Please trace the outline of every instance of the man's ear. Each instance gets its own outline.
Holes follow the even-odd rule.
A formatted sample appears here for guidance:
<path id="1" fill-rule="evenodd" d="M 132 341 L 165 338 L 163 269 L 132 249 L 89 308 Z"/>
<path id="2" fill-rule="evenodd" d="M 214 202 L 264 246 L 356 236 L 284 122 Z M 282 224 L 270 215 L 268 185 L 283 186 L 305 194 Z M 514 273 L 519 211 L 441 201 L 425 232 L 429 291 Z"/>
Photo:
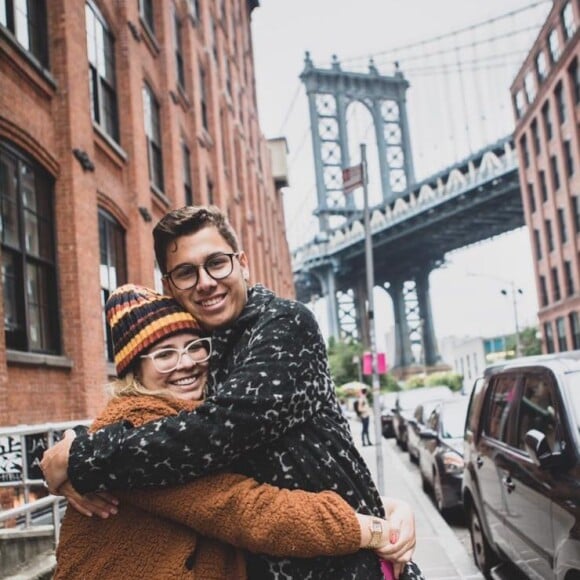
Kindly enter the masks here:
<path id="1" fill-rule="evenodd" d="M 173 291 L 174 291 L 173 285 L 171 283 L 169 279 L 170 278 L 163 277 L 162 279 L 163 293 L 168 296 L 174 297 Z"/>
<path id="2" fill-rule="evenodd" d="M 250 277 L 250 273 L 249 264 L 247 256 L 242 250 L 239 254 L 238 259 L 241 267 L 243 278 L 246 282 L 248 282 Z"/>

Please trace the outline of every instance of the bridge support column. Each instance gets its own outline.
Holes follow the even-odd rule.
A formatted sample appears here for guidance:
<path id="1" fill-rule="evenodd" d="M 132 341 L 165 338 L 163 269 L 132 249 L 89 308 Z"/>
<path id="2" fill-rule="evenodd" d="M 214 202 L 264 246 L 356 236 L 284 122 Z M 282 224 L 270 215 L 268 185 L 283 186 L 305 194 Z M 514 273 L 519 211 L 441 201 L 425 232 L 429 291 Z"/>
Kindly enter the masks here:
<path id="1" fill-rule="evenodd" d="M 328 329 L 329 335 L 337 340 L 340 340 L 340 331 L 336 285 L 335 275 L 333 267 L 330 265 L 320 277 L 321 285 L 326 298 L 328 325 Z"/>
<path id="2" fill-rule="evenodd" d="M 417 275 L 415 279 L 416 285 L 416 290 L 421 322 L 421 327 L 424 365 L 428 366 L 433 366 L 439 361 L 439 357 L 436 339 L 434 329 L 431 303 L 429 291 L 429 282 L 430 268 L 426 265 Z"/>
<path id="3" fill-rule="evenodd" d="M 394 367 L 409 367 L 413 362 L 413 358 L 409 333 L 409 328 L 406 313 L 406 309 L 404 291 L 404 284 L 403 280 L 397 280 L 390 283 L 388 290 L 393 302 L 394 308 L 395 333 L 396 343 Z"/>
<path id="4" fill-rule="evenodd" d="M 357 326 L 359 338 L 365 349 L 370 349 L 370 331 L 369 322 L 367 314 L 368 298 L 366 279 L 362 277 L 358 279 L 355 289 L 355 300 L 357 319 Z"/>

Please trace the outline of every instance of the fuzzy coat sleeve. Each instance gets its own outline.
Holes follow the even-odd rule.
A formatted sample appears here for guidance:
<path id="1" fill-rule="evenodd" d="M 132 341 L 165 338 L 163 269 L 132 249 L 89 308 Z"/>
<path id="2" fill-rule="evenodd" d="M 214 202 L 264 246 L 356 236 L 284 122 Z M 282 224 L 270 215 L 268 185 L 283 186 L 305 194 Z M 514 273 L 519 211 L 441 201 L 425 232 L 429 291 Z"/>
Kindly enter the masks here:
<path id="1" fill-rule="evenodd" d="M 187 526 L 201 534 L 250 551 L 277 556 L 305 557 L 342 555 L 356 552 L 360 547 L 360 528 L 354 511 L 341 497 L 332 492 L 311 493 L 300 490 L 281 489 L 241 475 L 224 473 L 210 475 L 183 486 L 130 492 L 116 491 L 119 499 L 154 514 Z M 194 407 L 185 408 L 181 405 L 153 397 L 121 397 L 111 401 L 104 411 L 93 423 L 91 431 L 113 422 L 125 420 L 137 426 L 181 410 L 190 410 Z"/>

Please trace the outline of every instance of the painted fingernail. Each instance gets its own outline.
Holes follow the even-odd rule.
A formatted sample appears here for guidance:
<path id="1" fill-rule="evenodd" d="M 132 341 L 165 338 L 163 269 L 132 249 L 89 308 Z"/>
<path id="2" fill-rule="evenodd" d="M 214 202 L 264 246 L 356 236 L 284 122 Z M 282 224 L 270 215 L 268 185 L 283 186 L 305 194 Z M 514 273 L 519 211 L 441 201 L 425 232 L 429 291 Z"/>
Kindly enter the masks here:
<path id="1" fill-rule="evenodd" d="M 391 544 L 395 544 L 398 540 L 399 536 L 399 532 L 397 531 L 391 531 L 389 536 L 389 540 Z"/>

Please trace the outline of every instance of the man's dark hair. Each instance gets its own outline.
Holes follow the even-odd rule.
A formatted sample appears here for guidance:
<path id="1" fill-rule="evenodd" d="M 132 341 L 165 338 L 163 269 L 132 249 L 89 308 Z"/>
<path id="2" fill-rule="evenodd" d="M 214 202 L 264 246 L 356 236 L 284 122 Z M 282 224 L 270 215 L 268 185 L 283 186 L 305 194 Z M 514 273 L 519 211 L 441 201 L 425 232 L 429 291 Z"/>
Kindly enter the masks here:
<path id="1" fill-rule="evenodd" d="M 215 227 L 234 252 L 240 252 L 238 238 L 226 216 L 217 206 L 186 206 L 170 211 L 158 222 L 153 231 L 155 255 L 160 269 L 163 274 L 167 273 L 167 251 L 170 245 L 175 245 L 177 238 L 193 234 L 207 227 Z"/>

